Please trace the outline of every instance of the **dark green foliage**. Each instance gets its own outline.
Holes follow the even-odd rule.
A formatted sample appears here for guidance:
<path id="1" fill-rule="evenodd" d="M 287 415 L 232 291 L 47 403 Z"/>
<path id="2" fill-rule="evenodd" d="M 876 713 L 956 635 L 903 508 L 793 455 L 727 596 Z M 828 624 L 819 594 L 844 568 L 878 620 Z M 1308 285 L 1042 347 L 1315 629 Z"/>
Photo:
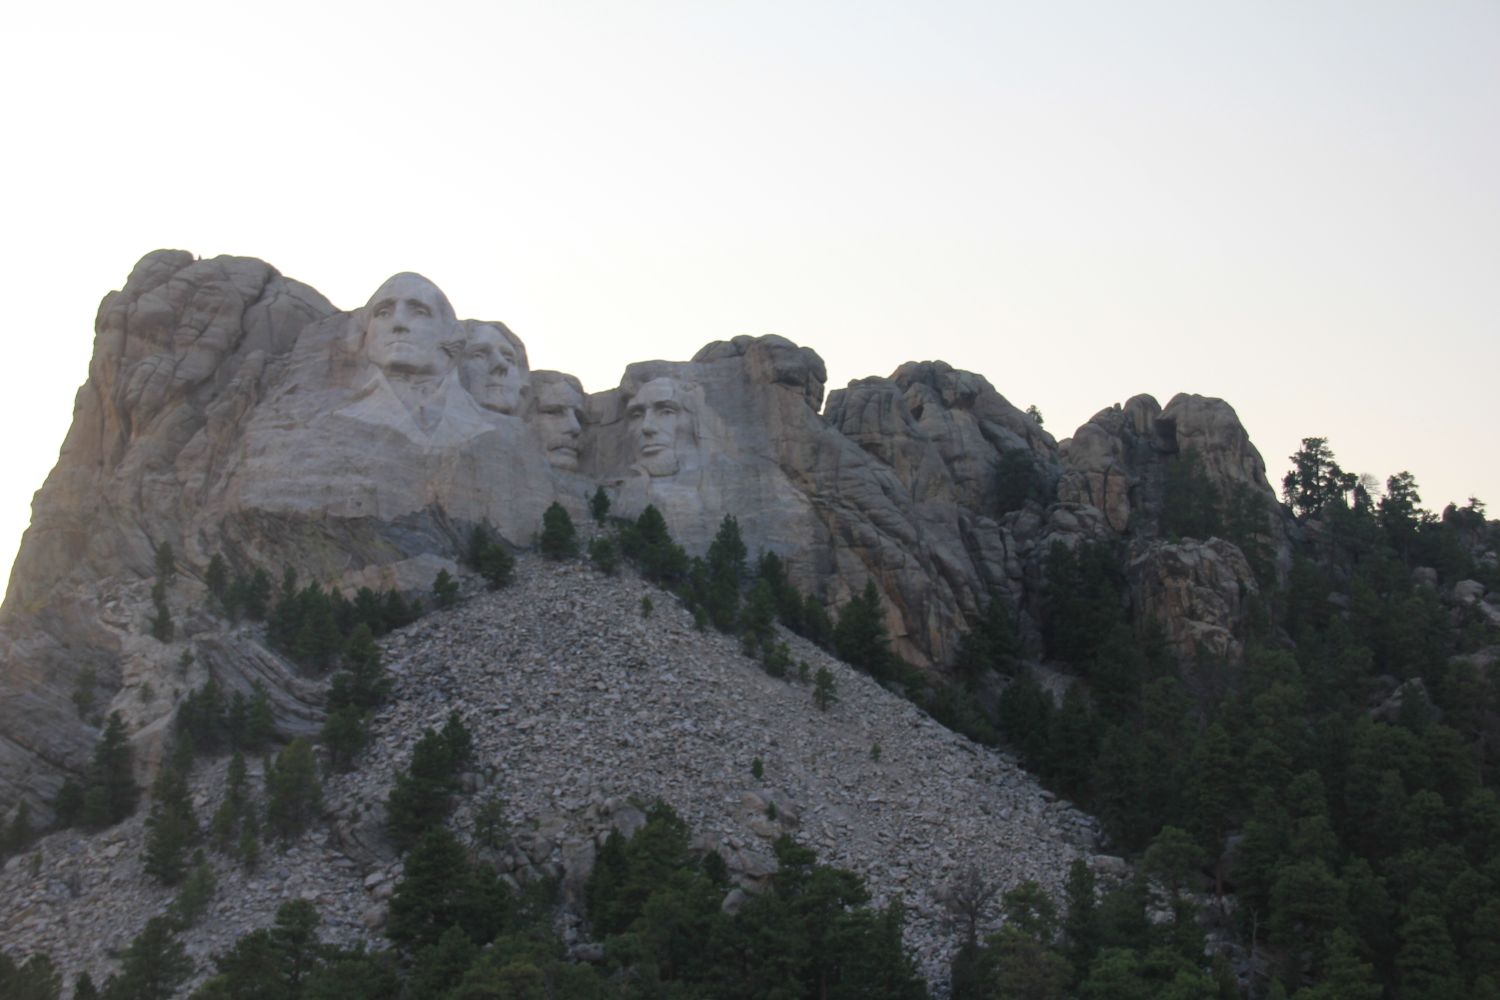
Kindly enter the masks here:
<path id="1" fill-rule="evenodd" d="M 598 537 L 589 542 L 589 557 L 594 566 L 607 576 L 612 576 L 617 572 L 620 561 L 619 549 L 613 538 L 607 537 Z"/>
<path id="2" fill-rule="evenodd" d="M 1347 495 L 1354 491 L 1358 479 L 1353 473 L 1345 473 L 1337 464 L 1325 438 L 1303 438 L 1301 448 L 1289 458 L 1294 467 L 1283 479 L 1283 494 L 1286 501 L 1300 517 L 1319 513 L 1331 505 L 1343 505 Z"/>
<path id="3" fill-rule="evenodd" d="M 836 684 L 832 674 L 826 667 L 820 666 L 815 675 L 813 694 L 814 703 L 820 711 L 826 711 L 839 700 L 836 693 Z"/>
<path id="4" fill-rule="evenodd" d="M 73 690 L 72 699 L 80 719 L 87 719 L 94 708 L 95 690 L 97 683 L 97 671 L 91 666 L 86 666 L 81 669 Z"/>
<path id="5" fill-rule="evenodd" d="M 60 995 L 61 978 L 48 954 L 33 954 L 18 966 L 5 952 L 0 952 L 0 998 L 7 1000 L 55 1000 Z"/>
<path id="6" fill-rule="evenodd" d="M 378 593 L 362 587 L 351 603 L 337 590 L 325 591 L 315 582 L 296 590 L 296 574 L 288 570 L 267 627 L 267 639 L 273 647 L 304 667 L 324 672 L 340 663 L 346 645 L 360 626 L 364 626 L 374 638 L 413 622 L 420 613 L 420 602 L 408 604 L 398 591 L 389 590 Z"/>
<path id="7" fill-rule="evenodd" d="M 816 865 L 814 855 L 784 837 L 775 845 L 780 867 L 770 892 L 751 897 L 736 917 L 727 917 L 720 908 L 722 892 L 689 848 L 689 830 L 669 809 L 659 803 L 649 809 L 647 823 L 628 841 L 614 832 L 600 852 L 586 889 L 589 917 L 595 936 L 604 940 L 608 964 L 624 969 L 639 981 L 678 986 L 677 996 L 709 995 L 737 1000 L 767 997 L 916 998 L 926 995 L 899 940 L 902 916 L 898 905 L 880 913 L 867 908 L 868 895 L 859 879 L 851 873 Z"/>
<path id="8" fill-rule="evenodd" d="M 669 588 L 675 587 L 686 581 L 689 568 L 689 560 L 684 550 L 672 540 L 665 521 L 660 512 L 654 505 L 648 505 L 633 524 L 622 528 L 619 537 L 622 553 L 636 564 L 643 577 Z"/>
<path id="9" fill-rule="evenodd" d="M 175 627 L 167 601 L 167 581 L 159 577 L 151 591 L 154 613 L 150 619 L 150 630 L 153 637 L 164 643 L 172 642 L 175 632 Z"/>
<path id="10" fill-rule="evenodd" d="M 1152 840 L 1143 857 L 1141 865 L 1143 871 L 1159 880 L 1166 888 L 1172 901 L 1176 902 L 1185 887 L 1190 887 L 1195 880 L 1203 861 L 1203 852 L 1192 836 L 1185 830 L 1172 826 L 1165 826 Z"/>
<path id="11" fill-rule="evenodd" d="M 833 624 L 822 602 L 812 594 L 807 594 L 803 603 L 800 634 L 825 650 L 833 645 Z"/>
<path id="12" fill-rule="evenodd" d="M 185 873 L 187 849 L 199 840 L 200 832 L 187 787 L 188 767 L 175 760 L 162 767 L 153 789 L 153 804 L 146 821 L 144 870 L 164 885 L 176 885 Z"/>
<path id="13" fill-rule="evenodd" d="M 133 778 L 132 757 L 121 715 L 117 712 L 111 714 L 99 741 L 95 746 L 84 782 L 80 785 L 66 781 L 54 807 L 60 823 L 67 826 L 76 821 L 91 829 L 97 830 L 118 823 L 133 813 L 140 791 Z"/>
<path id="14" fill-rule="evenodd" d="M 391 684 L 382 665 L 379 651 L 375 644 L 373 634 L 367 625 L 361 623 L 352 633 L 344 649 L 343 658 L 344 669 L 333 676 L 329 693 L 329 705 L 333 708 L 351 707 L 362 710 L 372 710 L 383 705 Z"/>
<path id="15" fill-rule="evenodd" d="M 269 702 L 269 697 L 264 687 L 257 681 L 254 686 L 254 693 L 249 703 L 247 712 L 244 737 L 240 744 L 245 750 L 253 752 L 258 751 L 270 743 L 276 735 L 273 717 Z"/>
<path id="16" fill-rule="evenodd" d="M 180 927 L 185 929 L 194 925 L 203 914 L 215 895 L 217 884 L 212 867 L 204 858 L 203 852 L 199 850 L 194 853 L 193 861 L 169 910 L 170 914 Z"/>
<path id="17" fill-rule="evenodd" d="M 285 841 L 299 836 L 317 817 L 321 809 L 322 791 L 311 744 L 306 739 L 298 738 L 289 743 L 272 762 L 268 758 L 266 773 L 267 800 L 266 820 L 269 830 Z"/>
<path id="18" fill-rule="evenodd" d="M 704 609 L 712 625 L 721 632 L 732 633 L 740 626 L 740 593 L 746 574 L 747 551 L 740 533 L 737 520 L 730 514 L 723 519 L 704 560 L 692 560 L 689 574 L 690 603 Z M 757 647 L 775 619 L 776 611 L 774 596 L 765 581 L 756 580 L 761 592 L 755 622 L 744 624 L 753 637 L 749 644 L 752 649 Z"/>
<path id="19" fill-rule="evenodd" d="M 335 674 L 330 685 L 328 701 L 329 714 L 320 733 L 320 739 L 329 752 L 331 764 L 338 770 L 347 770 L 352 767 L 354 758 L 367 742 L 369 720 L 374 710 L 383 704 L 389 690 L 390 682 L 381 664 L 379 652 L 369 627 L 361 622 L 350 636 L 343 654 L 344 669 Z"/>
<path id="20" fill-rule="evenodd" d="M 954 664 L 955 669 L 961 681 L 971 689 L 988 671 L 1005 676 L 1013 673 L 1022 648 L 1011 611 L 1000 597 L 991 595 L 974 627 L 961 637 Z"/>
<path id="21" fill-rule="evenodd" d="M 1223 499 L 1207 473 L 1201 455 L 1195 450 L 1190 449 L 1175 455 L 1167 465 L 1161 519 L 1161 530 L 1164 535 L 1201 540 L 1224 534 L 1221 514 Z"/>
<path id="22" fill-rule="evenodd" d="M 244 757 L 237 752 L 231 759 L 227 769 L 224 797 L 210 821 L 209 834 L 213 846 L 222 852 L 229 853 L 237 850 L 242 832 L 246 824 L 253 821 L 254 810 L 249 791 Z"/>
<path id="23" fill-rule="evenodd" d="M 174 723 L 179 739 L 189 742 L 196 753 L 207 755 L 216 754 L 237 743 L 234 739 L 222 690 L 212 676 L 202 686 L 190 692 L 179 703 Z"/>
<path id="24" fill-rule="evenodd" d="M 611 506 L 610 500 L 603 487 L 599 486 L 591 497 L 589 503 L 590 514 L 596 523 L 604 524 Z"/>
<path id="25" fill-rule="evenodd" d="M 458 776 L 472 752 L 470 736 L 455 713 L 451 715 L 441 734 L 429 728 L 416 744 L 409 769 L 398 774 L 387 804 L 388 833 L 398 850 L 407 850 L 431 828 L 440 827 L 451 808 L 451 798 L 458 788 Z"/>
<path id="26" fill-rule="evenodd" d="M 1046 756 L 1041 769 L 1053 786 L 1075 797 L 1087 788 L 1099 742 L 1099 724 L 1078 684 L 1070 686 L 1059 709 L 1051 713 L 1047 735 Z"/>
<path id="27" fill-rule="evenodd" d="M 459 594 L 459 584 L 446 569 L 441 569 L 434 579 L 432 587 L 435 602 L 437 607 L 445 609 L 453 607 L 457 602 Z"/>
<path id="28" fill-rule="evenodd" d="M 1001 515 L 1022 509 L 1028 501 L 1043 504 L 1047 503 L 1051 498 L 1046 478 L 1037 460 L 1030 450 L 1023 448 L 1014 448 L 1002 452 L 997 462 L 995 476 L 997 499 L 997 514 Z"/>
<path id="29" fill-rule="evenodd" d="M 263 621 L 270 610 L 273 587 L 270 575 L 261 568 L 257 568 L 248 576 L 236 572 L 221 594 L 214 590 L 215 579 L 209 585 L 211 600 L 217 603 L 218 608 L 233 621 L 238 621 L 242 615 L 256 621 Z M 219 567 L 227 572 L 222 556 L 215 554 Z M 211 577 L 216 573 L 215 564 L 212 560 L 209 568 Z"/>
<path id="30" fill-rule="evenodd" d="M 367 956 L 362 950 L 343 952 L 321 945 L 316 931 L 321 919 L 312 905 L 304 900 L 294 900 L 279 907 L 272 927 L 256 930 L 242 937 L 227 951 L 214 957 L 217 974 L 193 995 L 204 1000 L 292 1000 L 314 998 L 396 997 L 395 975 L 384 955 Z"/>
<path id="31" fill-rule="evenodd" d="M 599 852 L 585 891 L 594 938 L 604 944 L 605 962 L 599 967 L 570 963 L 554 925 L 555 888 L 547 882 L 531 882 L 516 896 L 487 865 L 476 863 L 448 831 L 436 826 L 406 855 L 403 878 L 391 899 L 387 931 L 398 952 L 339 951 L 317 941 L 317 913 L 303 900 L 282 907 L 272 928 L 251 932 L 214 960 L 218 973 L 193 995 L 200 1000 L 393 1000 L 399 997 L 492 1000 L 497 997 L 581 1000 L 712 997 L 728 1000 L 821 997 L 843 1000 L 921 1000 L 926 994 L 900 938 L 904 914 L 898 902 L 881 911 L 869 909 L 867 892 L 857 875 L 818 865 L 813 854 L 784 837 L 775 847 L 781 866 L 769 891 L 751 897 L 733 918 L 721 909 L 729 873 L 715 853 L 700 857 L 689 848 L 689 830 L 671 810 L 659 803 L 649 808 L 645 825 L 628 841 L 614 832 Z"/>
<path id="32" fill-rule="evenodd" d="M 558 502 L 554 501 L 543 514 L 543 526 L 539 542 L 541 552 L 546 557 L 554 561 L 577 556 L 577 540 L 575 527 L 568 513 Z"/>
<path id="33" fill-rule="evenodd" d="M 122 959 L 120 972 L 110 977 L 103 991 L 104 1000 L 168 1000 L 175 992 L 178 986 L 192 974 L 193 967 L 175 933 L 172 920 L 164 917 L 152 917 L 144 930 L 132 940 Z"/>
<path id="34" fill-rule="evenodd" d="M 475 843 L 488 849 L 497 849 L 505 845 L 509 839 L 509 826 L 505 814 L 505 804 L 498 796 L 491 794 L 474 810 L 474 835 Z"/>
<path id="35" fill-rule="evenodd" d="M 882 680 L 890 677 L 895 670 L 879 594 L 873 581 L 867 581 L 864 590 L 840 609 L 838 622 L 833 631 L 833 647 L 838 656 L 846 662 Z"/>
<path id="36" fill-rule="evenodd" d="M 491 590 L 498 590 L 508 585 L 513 579 L 515 559 L 503 542 L 495 542 L 483 549 L 480 555 L 477 567 L 478 572 L 483 576 Z"/>
<path id="37" fill-rule="evenodd" d="M 367 714 L 354 707 L 347 706 L 330 710 L 319 732 L 319 740 L 328 754 L 331 767 L 336 771 L 347 772 L 353 768 L 355 759 L 368 741 Z"/>
<path id="38" fill-rule="evenodd" d="M 1049 758 L 1048 754 L 1052 729 L 1051 718 L 1055 711 L 1053 699 L 1036 681 L 1029 670 L 1022 670 L 1002 694 L 999 706 L 999 722 L 1002 735 L 1019 753 L 1024 765 L 1034 771 L 1040 771 Z"/>
<path id="39" fill-rule="evenodd" d="M 1086 969 L 1096 955 L 1101 943 L 1102 934 L 1096 895 L 1096 880 L 1086 861 L 1080 858 L 1074 860 L 1070 866 L 1065 884 L 1066 909 L 1061 930 L 1064 953 L 1076 970 Z"/>
<path id="40" fill-rule="evenodd" d="M 775 599 L 769 584 L 763 579 L 757 579 L 751 588 L 743 609 L 738 616 L 743 641 L 747 652 L 753 655 L 759 650 L 764 656 L 774 644 L 776 613 Z"/>
<path id="41" fill-rule="evenodd" d="M 25 850 L 30 844 L 34 834 L 30 824 L 30 805 L 23 798 L 19 803 L 11 820 L 0 833 L 0 864 L 6 859 Z"/>
<path id="42" fill-rule="evenodd" d="M 1112 548 L 1101 543 L 1081 543 L 1073 549 L 1055 541 L 1046 557 L 1045 569 L 1043 635 L 1048 655 L 1079 664 L 1085 663 L 1095 655 L 1115 627 L 1125 621 L 1125 612 L 1120 597 L 1123 582 L 1120 576 L 1120 560 Z"/>
<path id="43" fill-rule="evenodd" d="M 213 601 L 221 608 L 226 608 L 229 597 L 230 581 L 227 564 L 221 554 L 215 553 L 211 558 L 205 573 L 204 583 Z"/>
<path id="44" fill-rule="evenodd" d="M 511 894 L 490 866 L 473 864 L 455 837 L 440 825 L 427 829 L 405 859 L 403 877 L 391 899 L 386 935 L 407 953 L 418 953 L 425 947 L 437 945 L 451 928 L 458 928 L 474 946 L 485 945 L 511 921 L 514 905 Z"/>
<path id="45" fill-rule="evenodd" d="M 158 579 L 169 584 L 175 579 L 176 573 L 175 556 L 170 542 L 164 541 L 154 548 L 154 560 L 155 572 Z"/>

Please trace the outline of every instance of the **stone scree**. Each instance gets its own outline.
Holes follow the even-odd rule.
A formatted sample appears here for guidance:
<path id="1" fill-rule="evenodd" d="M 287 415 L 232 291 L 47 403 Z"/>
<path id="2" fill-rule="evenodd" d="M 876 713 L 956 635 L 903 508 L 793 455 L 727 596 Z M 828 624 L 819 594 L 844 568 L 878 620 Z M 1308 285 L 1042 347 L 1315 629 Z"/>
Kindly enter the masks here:
<path id="1" fill-rule="evenodd" d="M 523 556 L 513 586 L 429 616 L 383 641 L 384 660 L 396 684 L 355 772 L 325 779 L 323 821 L 285 848 L 268 843 L 254 873 L 209 851 L 219 885 L 207 914 L 183 938 L 200 982 L 212 972 L 211 957 L 249 930 L 270 924 L 277 906 L 300 896 L 319 907 L 325 942 L 381 944 L 386 902 L 400 876 L 400 865 L 381 833 L 392 774 L 409 763 L 414 742 L 456 710 L 474 737 L 476 761 L 449 825 L 471 842 L 475 808 L 492 793 L 504 799 L 511 837 L 505 849 L 479 852 L 515 881 L 542 875 L 563 880 L 563 934 L 579 958 L 593 955 L 578 899 L 597 847 L 613 826 L 629 832 L 643 822 L 643 806 L 660 797 L 691 825 L 700 847 L 720 850 L 740 886 L 725 901 L 731 907 L 775 868 L 771 844 L 783 831 L 817 852 L 820 861 L 854 870 L 865 878 L 878 906 L 899 896 L 909 911 L 906 937 L 930 983 L 943 991 L 956 938 L 941 901 L 946 887 L 967 867 L 1006 890 L 1032 878 L 1057 898 L 1070 861 L 1091 855 L 1096 823 L 1042 789 L 1010 759 L 944 729 L 903 699 L 795 636 L 783 634 L 796 660 L 833 671 L 840 701 L 825 713 L 813 705 L 810 685 L 770 678 L 725 635 L 698 632 L 676 599 L 628 574 L 608 579 L 582 563 L 553 564 Z M 98 983 L 149 917 L 162 911 L 174 894 L 143 874 L 142 856 L 148 800 L 132 819 L 94 836 L 68 831 L 48 836 L 9 862 L 0 878 L 0 921 L 11 956 L 48 951 L 69 983 L 86 968 Z M 195 810 L 205 825 L 222 793 L 225 758 L 198 763 L 193 778 Z M 1118 859 L 1094 857 L 1100 875 L 1115 871 Z M 261 764 L 251 761 L 252 788 L 261 796 Z M 648 618 L 640 608 L 647 595 L 656 608 Z M 756 757 L 763 762 L 763 778 L 751 776 Z"/>

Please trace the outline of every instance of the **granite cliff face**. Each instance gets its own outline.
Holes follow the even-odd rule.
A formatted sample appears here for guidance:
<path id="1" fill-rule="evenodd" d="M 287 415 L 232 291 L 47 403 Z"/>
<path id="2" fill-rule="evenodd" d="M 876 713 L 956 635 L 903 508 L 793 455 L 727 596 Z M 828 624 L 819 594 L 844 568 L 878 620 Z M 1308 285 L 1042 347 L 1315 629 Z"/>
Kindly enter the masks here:
<path id="1" fill-rule="evenodd" d="M 1130 601 L 1139 622 L 1159 621 L 1183 651 L 1200 641 L 1232 656 L 1255 580 L 1238 548 L 1224 540 L 1189 544 L 1159 537 L 1165 470 L 1174 455 L 1192 449 L 1219 490 L 1246 489 L 1275 503 L 1261 460 L 1230 407 L 1222 401 L 1179 395 L 1164 409 L 1144 395 L 1102 412 L 1061 445 L 980 376 L 928 360 L 824 394 L 825 369 L 816 352 L 775 336 L 710 343 L 688 361 L 631 364 L 616 388 L 588 395 L 571 375 L 529 371 L 523 342 L 501 322 L 460 319 L 440 289 L 418 274 L 392 276 L 363 307 L 346 312 L 260 261 L 155 251 L 99 307 L 94 357 L 57 465 L 38 495 L 0 618 L 0 805 L 27 798 L 40 810 L 66 774 L 81 770 L 97 732 L 80 719 L 71 697 L 89 670 L 105 709 L 123 711 L 144 747 L 169 724 L 177 694 L 210 675 L 231 691 L 267 686 L 284 732 L 312 732 L 320 716 L 318 691 L 251 633 L 200 644 L 204 570 L 215 552 L 237 569 L 289 567 L 330 587 L 388 586 L 426 594 L 438 569 L 450 569 L 471 527 L 485 521 L 512 545 L 526 546 L 553 500 L 584 518 L 587 498 L 602 486 L 622 516 L 655 504 L 688 552 L 701 553 L 726 514 L 736 515 L 749 549 L 778 552 L 795 584 L 833 611 L 873 579 L 896 651 L 921 668 L 943 672 L 962 632 L 992 594 L 1017 612 L 1023 635 L 1036 642 L 1045 554 L 1054 542 L 1110 541 L 1132 546 Z M 179 642 L 164 645 L 145 634 L 154 552 L 164 542 L 175 551 L 180 572 L 167 597 L 179 622 Z M 1268 513 L 1264 533 L 1272 552 L 1284 549 L 1284 524 Z"/>

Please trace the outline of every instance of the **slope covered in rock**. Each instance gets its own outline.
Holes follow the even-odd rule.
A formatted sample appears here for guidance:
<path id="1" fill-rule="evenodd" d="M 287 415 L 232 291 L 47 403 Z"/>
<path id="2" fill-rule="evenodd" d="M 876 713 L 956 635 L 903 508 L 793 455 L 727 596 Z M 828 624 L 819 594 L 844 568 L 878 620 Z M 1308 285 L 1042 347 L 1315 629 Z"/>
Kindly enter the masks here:
<path id="1" fill-rule="evenodd" d="M 580 563 L 555 564 L 526 558 L 512 587 L 478 596 L 389 636 L 382 646 L 395 689 L 354 772 L 325 780 L 323 821 L 285 849 L 269 845 L 256 872 L 212 854 L 220 888 L 204 922 L 184 936 L 201 973 L 210 955 L 253 927 L 268 925 L 277 906 L 292 898 L 310 898 L 323 914 L 326 940 L 379 944 L 382 907 L 400 867 L 383 831 L 384 798 L 422 733 L 456 711 L 474 737 L 477 758 L 450 826 L 471 838 L 476 807 L 489 795 L 501 796 L 514 838 L 497 862 L 512 879 L 562 878 L 568 940 L 583 941 L 577 892 L 606 831 L 639 825 L 644 805 L 661 798 L 689 822 L 701 848 L 719 850 L 739 882 L 753 888 L 775 867 L 770 843 L 784 831 L 828 862 L 861 873 L 879 903 L 900 896 L 909 912 L 906 936 L 930 982 L 943 983 L 954 943 L 942 897 L 963 870 L 1006 888 L 1034 879 L 1055 895 L 1072 858 L 1091 855 L 1093 822 L 1044 791 L 1008 758 L 944 729 L 905 701 L 799 638 L 787 635 L 794 658 L 834 672 L 839 701 L 824 713 L 814 705 L 809 684 L 770 677 L 727 636 L 699 631 L 677 601 L 630 575 L 609 578 Z M 143 875 L 144 811 L 96 837 L 68 831 L 49 836 L 9 863 L 0 879 L 0 917 L 12 955 L 49 951 L 70 978 L 85 967 L 101 980 L 107 954 L 120 949 L 172 896 Z M 196 765 L 197 816 L 205 821 L 222 794 L 223 758 Z M 653 614 L 641 614 L 646 595 L 654 598 Z"/>

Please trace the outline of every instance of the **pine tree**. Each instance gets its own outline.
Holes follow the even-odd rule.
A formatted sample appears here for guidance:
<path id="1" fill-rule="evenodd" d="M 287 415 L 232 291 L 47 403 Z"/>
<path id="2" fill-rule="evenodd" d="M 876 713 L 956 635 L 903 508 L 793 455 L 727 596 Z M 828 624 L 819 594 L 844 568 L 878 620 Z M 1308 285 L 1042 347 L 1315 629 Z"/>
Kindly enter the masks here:
<path id="1" fill-rule="evenodd" d="M 543 526 L 540 538 L 540 548 L 543 555 L 552 560 L 560 560 L 576 556 L 577 552 L 576 530 L 568 513 L 558 502 L 554 501 L 543 514 Z"/>
<path id="2" fill-rule="evenodd" d="M 0 837 L 0 861 L 21 852 L 30 844 L 33 833 L 30 827 L 30 806 L 26 800 L 22 799 L 17 806 L 13 818 Z"/>
<path id="3" fill-rule="evenodd" d="M 428 830 L 405 858 L 403 877 L 391 899 L 386 934 L 395 943 L 413 954 L 426 946 L 436 944 L 450 927 L 459 927 L 475 945 L 487 943 L 510 921 L 514 906 L 510 893 L 490 866 L 471 865 L 462 846 L 450 832 L 438 825 Z"/>
<path id="4" fill-rule="evenodd" d="M 257 681 L 254 686 L 254 693 L 249 704 L 244 749 L 253 752 L 269 744 L 276 735 L 274 720 L 267 690 Z"/>
<path id="5" fill-rule="evenodd" d="M 164 579 L 158 578 L 151 591 L 154 613 L 150 620 L 150 630 L 153 637 L 164 643 L 171 643 L 176 629 L 167 602 L 167 585 Z"/>
<path id="6" fill-rule="evenodd" d="M 846 662 L 880 679 L 885 679 L 891 671 L 891 654 L 878 591 L 873 581 L 868 580 L 862 593 L 849 601 L 840 611 L 838 622 L 833 631 L 833 645 L 838 656 Z"/>
<path id="7" fill-rule="evenodd" d="M 186 769 L 173 763 L 163 767 L 153 790 L 154 801 L 146 822 L 144 870 L 165 885 L 174 885 L 180 881 L 186 869 L 186 851 L 198 838 L 200 832 L 188 791 Z"/>
<path id="8" fill-rule="evenodd" d="M 1092 961 L 1100 946 L 1101 936 L 1096 895 L 1096 880 L 1085 859 L 1077 858 L 1071 863 L 1065 883 L 1066 910 L 1062 928 L 1065 953 L 1075 969 L 1081 973 Z"/>
<path id="9" fill-rule="evenodd" d="M 737 623 L 740 588 L 746 574 L 746 559 L 748 554 L 735 516 L 725 515 L 706 554 L 707 591 L 703 598 L 711 621 L 720 631 L 733 632 Z M 767 586 L 767 597 L 770 603 L 769 612 L 774 619 L 774 599 Z"/>
<path id="10" fill-rule="evenodd" d="M 228 853 L 235 849 L 244 820 L 251 807 L 248 795 L 246 764 L 243 755 L 236 751 L 231 759 L 226 772 L 224 797 L 210 821 L 209 831 L 213 846 L 222 852 Z"/>
<path id="11" fill-rule="evenodd" d="M 256 567 L 245 589 L 243 597 L 243 606 L 245 613 L 252 621 L 264 621 L 270 608 L 272 592 L 272 580 L 264 568 Z"/>
<path id="12" fill-rule="evenodd" d="M 594 566 L 607 576 L 613 576 L 618 569 L 620 558 L 618 547 L 613 539 L 608 537 L 599 537 L 589 541 L 589 556 Z"/>
<path id="13" fill-rule="evenodd" d="M 1343 505 L 1345 496 L 1353 491 L 1357 483 L 1357 477 L 1351 473 L 1345 473 L 1337 464 L 1325 438 L 1313 437 L 1302 439 L 1302 447 L 1289 458 L 1294 468 L 1283 478 L 1283 493 L 1286 501 L 1299 516 L 1305 517 L 1318 513 L 1331 504 Z"/>
<path id="14" fill-rule="evenodd" d="M 192 974 L 193 966 L 175 935 L 171 919 L 164 917 L 153 917 L 148 921 L 144 930 L 133 940 L 123 956 L 120 973 L 109 978 L 104 993 L 107 1000 L 168 1000 L 176 991 L 177 987 Z"/>
<path id="15" fill-rule="evenodd" d="M 611 502 L 603 487 L 599 485 L 589 501 L 590 512 L 596 523 L 603 524 L 611 507 Z"/>
<path id="16" fill-rule="evenodd" d="M 185 929 L 193 926 L 203 914 L 214 897 L 217 885 L 212 866 L 206 861 L 201 849 L 194 852 L 192 864 L 169 910 L 180 926 Z"/>
<path id="17" fill-rule="evenodd" d="M 215 553 L 211 558 L 205 573 L 205 585 L 214 602 L 222 609 L 226 608 L 229 597 L 229 577 L 227 565 L 221 554 Z"/>
<path id="18" fill-rule="evenodd" d="M 83 823 L 93 829 L 101 829 L 119 822 L 133 813 L 139 794 L 133 775 L 131 751 L 126 737 L 124 723 L 119 712 L 111 714 L 103 733 L 94 750 L 83 795 Z"/>
<path id="19" fill-rule="evenodd" d="M 436 603 L 439 608 L 450 608 L 456 604 L 459 593 L 459 584 L 446 569 L 441 569 L 434 579 L 432 589 Z"/>
<path id="20" fill-rule="evenodd" d="M 389 833 L 398 850 L 406 850 L 416 843 L 428 829 L 443 822 L 451 808 L 450 798 L 457 789 L 457 775 L 472 751 L 468 734 L 454 714 L 441 734 L 428 728 L 414 748 L 411 764 L 406 771 L 398 774 L 387 804 L 387 820 Z"/>
<path id="21" fill-rule="evenodd" d="M 267 823 L 271 831 L 285 840 L 290 840 L 301 834 L 316 817 L 321 806 L 322 792 L 311 744 L 303 738 L 293 740 L 275 759 L 274 765 L 268 766 L 266 774 L 267 794 Z"/>
<path id="22" fill-rule="evenodd" d="M 825 667 L 820 666 L 815 675 L 813 698 L 814 702 L 820 711 L 826 711 L 839 700 L 836 693 L 836 687 L 834 678 L 831 672 Z"/>
<path id="23" fill-rule="evenodd" d="M 1012 615 L 1003 600 L 992 594 L 974 627 L 961 636 L 954 666 L 964 684 L 972 689 L 988 670 L 998 674 L 1010 674 L 1022 650 Z"/>
<path id="24" fill-rule="evenodd" d="M 494 542 L 485 547 L 479 555 L 478 569 L 491 590 L 497 590 L 509 585 L 513 577 L 515 561 L 512 555 L 502 542 Z"/>

